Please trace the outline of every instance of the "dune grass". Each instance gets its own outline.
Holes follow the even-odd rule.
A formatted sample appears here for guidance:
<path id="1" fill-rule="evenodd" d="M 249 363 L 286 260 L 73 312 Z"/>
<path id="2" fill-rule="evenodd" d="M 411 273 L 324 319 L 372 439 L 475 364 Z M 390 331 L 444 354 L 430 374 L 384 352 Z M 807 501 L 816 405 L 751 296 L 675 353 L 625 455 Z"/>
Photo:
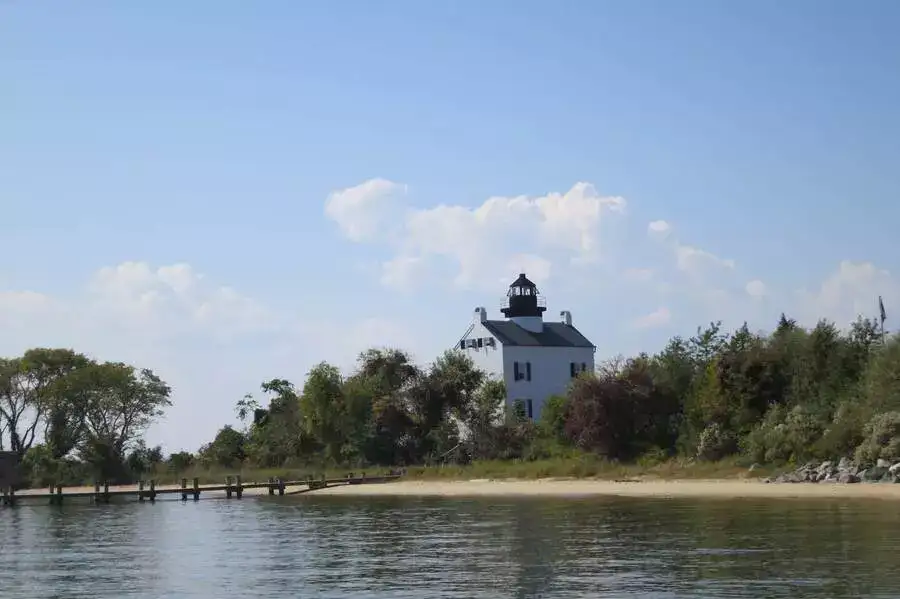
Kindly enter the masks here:
<path id="1" fill-rule="evenodd" d="M 427 480 L 432 479 L 457 480 L 486 479 L 592 478 L 606 480 L 641 479 L 673 480 L 680 479 L 732 479 L 743 478 L 748 475 L 748 466 L 737 460 L 725 460 L 718 462 L 702 462 L 673 459 L 655 463 L 626 463 L 610 462 L 594 456 L 583 456 L 575 458 L 559 458 L 531 461 L 482 461 L 463 466 L 449 465 L 442 466 L 410 467 L 407 472 L 410 478 Z M 754 469 L 753 477 L 765 476 L 775 473 L 773 468 Z"/>
<path id="2" fill-rule="evenodd" d="M 770 466 L 756 469 L 749 475 L 747 463 L 738 459 L 711 462 L 677 459 L 623 463 L 608 461 L 593 455 L 580 455 L 529 461 L 519 460 L 478 461 L 465 465 L 448 465 L 414 466 L 406 468 L 406 478 L 417 480 L 515 479 L 530 480 L 549 478 L 589 478 L 605 480 L 639 479 L 648 480 L 712 479 L 734 479 L 775 475 L 780 470 Z M 178 484 L 183 477 L 190 481 L 196 476 L 202 484 L 222 483 L 227 476 L 241 475 L 244 482 L 262 482 L 274 477 L 290 481 L 305 480 L 309 474 L 317 478 L 323 474 L 328 478 L 341 478 L 352 472 L 356 477 L 364 472 L 369 476 L 381 476 L 391 471 L 390 467 L 341 468 L 308 466 L 293 468 L 209 468 L 194 467 L 182 472 L 159 471 L 151 475 L 161 484 Z"/>

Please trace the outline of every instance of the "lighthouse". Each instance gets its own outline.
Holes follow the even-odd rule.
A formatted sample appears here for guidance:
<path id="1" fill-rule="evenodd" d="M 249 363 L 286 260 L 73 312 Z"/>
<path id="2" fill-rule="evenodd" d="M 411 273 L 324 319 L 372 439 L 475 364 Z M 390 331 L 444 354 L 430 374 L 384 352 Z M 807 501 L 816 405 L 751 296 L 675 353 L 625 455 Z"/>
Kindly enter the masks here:
<path id="1" fill-rule="evenodd" d="M 525 273 L 521 273 L 510 285 L 500 309 L 504 319 L 490 320 L 484 307 L 475 307 L 473 319 L 459 343 L 459 349 L 469 355 L 478 367 L 504 381 L 507 392 L 507 402 L 511 404 L 520 403 L 529 418 L 538 419 L 543 405 L 550 396 L 566 394 L 571 380 L 582 372 L 595 370 L 594 356 L 596 348 L 572 323 L 571 311 L 562 310 L 558 321 L 544 321 L 547 306 L 535 283 L 528 279 Z"/>

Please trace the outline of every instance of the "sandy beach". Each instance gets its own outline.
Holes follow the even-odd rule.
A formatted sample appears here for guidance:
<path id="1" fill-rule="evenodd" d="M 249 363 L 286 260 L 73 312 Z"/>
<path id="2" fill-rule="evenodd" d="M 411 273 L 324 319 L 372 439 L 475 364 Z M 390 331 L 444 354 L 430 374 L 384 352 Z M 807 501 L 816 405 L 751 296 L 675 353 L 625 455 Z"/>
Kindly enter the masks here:
<path id="1" fill-rule="evenodd" d="M 359 485 L 339 485 L 307 492 L 305 486 L 286 486 L 286 494 L 295 495 L 300 491 L 305 497 L 318 496 L 349 496 L 365 497 L 388 496 L 473 497 L 522 497 L 526 496 L 567 497 L 616 496 L 662 498 L 688 497 L 703 498 L 848 498 L 900 500 L 900 484 L 878 483 L 857 484 L 767 483 L 755 479 L 687 480 L 664 480 L 654 479 L 619 481 L 588 479 L 503 480 L 479 479 L 462 481 L 435 481 L 411 480 Z M 47 494 L 47 489 L 19 490 L 19 496 L 41 496 Z M 269 495 L 267 489 L 246 489 L 243 496 L 248 497 Z M 202 499 L 224 497 L 224 491 L 203 491 Z M 110 487 L 111 491 L 137 491 L 137 485 Z M 92 492 L 94 487 L 68 487 L 65 492 Z M 176 489 L 176 485 L 165 485 L 157 489 Z M 167 495 L 172 499 L 178 495 Z"/>
<path id="2" fill-rule="evenodd" d="M 539 480 L 404 481 L 366 485 L 337 486 L 315 491 L 313 495 L 356 496 L 429 496 L 452 497 L 501 496 L 532 496 L 577 497 L 600 496 L 726 498 L 862 498 L 900 500 L 900 484 L 786 484 L 766 483 L 756 480 L 666 480 L 616 481 L 581 479 L 572 480 L 547 479 Z"/>

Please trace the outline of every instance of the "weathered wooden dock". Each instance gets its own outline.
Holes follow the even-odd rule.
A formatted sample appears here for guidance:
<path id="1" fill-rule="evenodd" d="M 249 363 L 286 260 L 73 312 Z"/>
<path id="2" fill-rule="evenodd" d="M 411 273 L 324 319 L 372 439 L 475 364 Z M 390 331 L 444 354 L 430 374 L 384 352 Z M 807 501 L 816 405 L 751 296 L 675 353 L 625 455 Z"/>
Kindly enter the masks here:
<path id="1" fill-rule="evenodd" d="M 227 476 L 224 484 L 200 484 L 198 478 L 194 478 L 189 482 L 187 478 L 182 478 L 180 485 L 159 485 L 156 480 L 139 481 L 136 487 L 111 487 L 106 483 L 95 483 L 93 490 L 84 490 L 80 488 L 66 488 L 60 485 L 50 487 L 45 491 L 31 489 L 17 492 L 11 487 L 4 489 L 0 495 L 0 506 L 13 506 L 23 501 L 35 502 L 43 500 L 53 505 L 61 505 L 66 499 L 87 498 L 96 503 L 109 503 L 113 497 L 134 498 L 141 502 L 154 502 L 162 496 L 173 496 L 184 501 L 198 501 L 205 492 L 206 498 L 241 499 L 246 491 L 252 491 L 255 496 L 281 496 L 305 493 L 328 487 L 344 485 L 387 483 L 398 479 L 402 476 L 394 473 L 378 476 L 367 476 L 363 472 L 359 477 L 351 473 L 342 478 L 327 478 L 323 475 L 296 480 L 271 478 L 264 482 L 243 482 L 241 475 Z"/>

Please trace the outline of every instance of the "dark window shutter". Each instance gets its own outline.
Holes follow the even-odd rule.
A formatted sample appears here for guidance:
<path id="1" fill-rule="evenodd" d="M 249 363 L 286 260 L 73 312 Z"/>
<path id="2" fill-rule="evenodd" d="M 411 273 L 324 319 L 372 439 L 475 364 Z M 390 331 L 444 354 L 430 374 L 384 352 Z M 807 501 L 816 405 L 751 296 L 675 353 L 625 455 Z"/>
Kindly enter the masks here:
<path id="1" fill-rule="evenodd" d="M 526 379 L 531 382 L 531 366 L 530 362 L 526 362 Z"/>
<path id="2" fill-rule="evenodd" d="M 519 380 L 519 364 L 518 362 L 514 362 L 514 380 Z"/>
<path id="3" fill-rule="evenodd" d="M 573 379 L 576 375 L 576 365 L 574 362 L 570 363 L 570 375 Z"/>
<path id="4" fill-rule="evenodd" d="M 478 338 L 477 342 L 477 346 L 480 348 L 484 347 L 483 346 L 484 340 L 483 338 Z"/>
<path id="5" fill-rule="evenodd" d="M 586 363 L 581 363 L 581 371 L 584 372 L 586 371 Z"/>
<path id="6" fill-rule="evenodd" d="M 465 349 L 466 342 L 464 338 L 463 340 L 461 340 L 459 344 L 460 348 L 461 349 Z"/>

